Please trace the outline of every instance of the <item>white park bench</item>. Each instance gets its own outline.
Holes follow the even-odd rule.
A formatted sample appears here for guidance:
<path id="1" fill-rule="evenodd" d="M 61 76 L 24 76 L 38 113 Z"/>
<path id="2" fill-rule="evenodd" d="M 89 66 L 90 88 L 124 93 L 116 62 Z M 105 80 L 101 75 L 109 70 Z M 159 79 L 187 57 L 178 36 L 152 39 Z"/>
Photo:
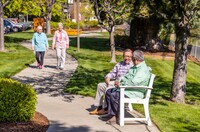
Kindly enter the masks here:
<path id="1" fill-rule="evenodd" d="M 151 95 L 151 91 L 153 88 L 153 84 L 155 76 L 154 74 L 151 74 L 150 81 L 149 80 L 149 85 L 147 86 L 120 86 L 120 109 L 119 122 L 120 126 L 124 126 L 125 121 L 131 122 L 132 121 L 145 121 L 148 125 L 152 125 L 152 124 L 149 113 L 149 100 Z M 129 110 L 132 111 L 133 111 L 132 103 L 133 104 L 143 104 L 145 116 L 140 118 L 134 118 L 136 117 L 129 118 L 131 117 L 125 117 L 124 105 L 125 103 L 128 104 Z M 125 97 L 124 91 L 126 90 L 124 89 L 129 89 L 131 88 L 137 89 L 140 88 L 145 89 L 147 90 L 144 98 L 140 99 L 141 98 L 133 98 Z"/>

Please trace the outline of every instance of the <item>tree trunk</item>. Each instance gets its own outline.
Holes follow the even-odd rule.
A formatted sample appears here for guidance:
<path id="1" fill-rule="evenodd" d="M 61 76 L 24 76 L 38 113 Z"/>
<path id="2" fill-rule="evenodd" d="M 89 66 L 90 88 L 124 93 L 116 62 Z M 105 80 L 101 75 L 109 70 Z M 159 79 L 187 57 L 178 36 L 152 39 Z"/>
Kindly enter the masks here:
<path id="1" fill-rule="evenodd" d="M 116 63 L 116 59 L 115 48 L 114 35 L 114 28 L 112 27 L 110 32 L 109 33 L 110 44 L 111 50 L 111 63 Z"/>
<path id="2" fill-rule="evenodd" d="M 51 28 L 50 24 L 51 18 L 51 13 L 48 13 L 46 17 L 46 33 L 47 35 L 51 34 Z"/>
<path id="3" fill-rule="evenodd" d="M 188 44 L 189 28 L 189 22 L 183 19 L 178 25 L 175 25 L 176 38 L 175 47 L 175 58 L 174 65 L 173 80 L 172 84 L 171 95 L 170 99 L 175 102 L 180 103 L 185 103 L 186 85 L 186 75 L 187 69 L 186 71 L 187 57 L 187 48 Z"/>
<path id="4" fill-rule="evenodd" d="M 0 51 L 4 51 L 4 28 L 3 15 L 3 7 L 4 6 L 0 5 Z"/>

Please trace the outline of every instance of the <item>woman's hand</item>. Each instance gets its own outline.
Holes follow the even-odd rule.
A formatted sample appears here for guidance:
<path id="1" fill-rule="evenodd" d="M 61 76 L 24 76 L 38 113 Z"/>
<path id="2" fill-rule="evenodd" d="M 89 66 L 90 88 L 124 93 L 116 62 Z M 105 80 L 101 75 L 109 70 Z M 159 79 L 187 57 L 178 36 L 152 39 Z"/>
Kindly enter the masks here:
<path id="1" fill-rule="evenodd" d="M 66 48 L 68 49 L 69 48 L 69 44 L 66 44 Z"/>
<path id="2" fill-rule="evenodd" d="M 52 45 L 52 50 L 54 50 L 54 45 Z"/>

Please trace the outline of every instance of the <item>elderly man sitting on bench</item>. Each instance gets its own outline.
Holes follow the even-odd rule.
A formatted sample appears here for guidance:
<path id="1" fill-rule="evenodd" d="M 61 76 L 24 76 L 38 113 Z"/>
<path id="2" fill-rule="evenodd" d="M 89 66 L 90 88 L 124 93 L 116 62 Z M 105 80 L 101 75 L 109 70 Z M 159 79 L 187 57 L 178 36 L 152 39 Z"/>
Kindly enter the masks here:
<path id="1" fill-rule="evenodd" d="M 141 50 L 137 50 L 133 52 L 133 58 L 132 58 L 134 66 L 130 68 L 127 74 L 121 78 L 121 80 L 117 83 L 115 83 L 115 88 L 109 89 L 107 90 L 105 100 L 106 98 L 108 112 L 108 116 L 104 117 L 107 122 L 107 124 L 113 124 L 117 122 L 117 120 L 119 112 L 119 108 L 120 92 L 118 88 L 120 88 L 120 86 L 147 86 L 150 78 L 150 73 L 149 68 L 146 64 L 144 60 L 144 55 L 142 51 Z M 139 89 L 129 89 L 125 90 L 125 96 L 127 96 L 133 98 L 144 98 L 145 90 L 143 89 Z"/>

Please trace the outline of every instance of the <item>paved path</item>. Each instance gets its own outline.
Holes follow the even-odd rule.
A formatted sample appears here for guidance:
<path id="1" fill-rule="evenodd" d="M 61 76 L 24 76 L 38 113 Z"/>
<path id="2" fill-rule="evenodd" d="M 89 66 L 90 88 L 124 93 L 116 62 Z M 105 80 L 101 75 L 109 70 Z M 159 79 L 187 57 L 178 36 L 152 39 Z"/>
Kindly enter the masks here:
<path id="1" fill-rule="evenodd" d="M 143 123 L 139 122 L 129 125 L 125 125 L 123 128 L 118 125 L 108 125 L 104 122 L 98 119 L 98 115 L 92 115 L 94 116 L 88 114 L 92 104 L 94 103 L 94 99 L 90 97 L 86 97 L 78 95 L 73 95 L 64 93 L 63 90 L 73 74 L 76 69 L 78 65 L 75 59 L 69 55 L 67 55 L 67 60 L 65 70 L 57 70 L 55 66 L 56 66 L 56 62 L 55 51 L 49 50 L 45 56 L 45 67 L 42 69 L 36 69 L 36 63 L 31 64 L 30 66 L 14 76 L 12 78 L 20 81 L 24 83 L 31 84 L 36 91 L 38 100 L 37 106 L 36 110 L 43 114 L 49 119 L 50 125 L 47 132 L 133 132 L 131 131 L 140 132 L 150 132 L 148 131 L 156 132 L 160 131 L 154 126 L 148 127 Z M 30 48 L 31 46 L 30 40 L 22 43 L 25 47 Z"/>

